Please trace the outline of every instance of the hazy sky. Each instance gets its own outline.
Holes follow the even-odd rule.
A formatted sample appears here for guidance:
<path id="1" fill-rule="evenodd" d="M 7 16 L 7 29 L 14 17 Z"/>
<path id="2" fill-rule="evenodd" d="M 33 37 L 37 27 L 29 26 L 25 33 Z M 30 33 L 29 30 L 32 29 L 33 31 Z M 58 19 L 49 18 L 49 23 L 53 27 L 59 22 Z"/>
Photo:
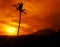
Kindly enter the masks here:
<path id="1" fill-rule="evenodd" d="M 37 30 L 43 29 L 49 27 L 55 29 L 55 30 L 60 29 L 60 0 L 22 0 L 24 4 L 24 5 L 23 9 L 27 9 L 24 11 L 28 14 L 25 15 L 23 12 L 22 15 L 21 26 L 21 30 L 20 34 L 22 35 L 23 34 L 28 34 L 33 33 Z M 17 31 L 18 23 L 19 13 L 16 9 L 16 8 L 10 5 L 16 4 L 20 1 L 18 0 L 19 1 L 15 0 L 0 0 L 0 34 L 3 35 L 8 35 L 7 30 L 6 32 L 6 28 L 8 28 L 12 27 L 16 28 Z"/>

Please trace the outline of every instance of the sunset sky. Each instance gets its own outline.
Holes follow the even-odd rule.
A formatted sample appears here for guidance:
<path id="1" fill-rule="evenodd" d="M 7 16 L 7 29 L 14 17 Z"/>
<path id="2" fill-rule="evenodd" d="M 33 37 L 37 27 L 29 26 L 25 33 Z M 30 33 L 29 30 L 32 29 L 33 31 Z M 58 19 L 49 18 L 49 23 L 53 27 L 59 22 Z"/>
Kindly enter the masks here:
<path id="1" fill-rule="evenodd" d="M 28 14 L 25 15 L 24 13 L 22 13 L 21 26 L 20 31 L 20 35 L 25 35 L 30 34 L 36 32 L 36 31 L 42 29 L 47 28 L 49 28 L 47 27 L 52 28 L 56 30 L 60 29 L 60 0 L 0 0 L 0 35 L 16 35 L 17 33 L 18 24 L 19 16 L 20 16 L 18 11 L 17 11 L 15 7 L 11 6 L 13 5 L 18 3 L 18 2 L 22 1 L 24 5 L 23 8 L 23 9 L 27 9 L 24 11 Z"/>

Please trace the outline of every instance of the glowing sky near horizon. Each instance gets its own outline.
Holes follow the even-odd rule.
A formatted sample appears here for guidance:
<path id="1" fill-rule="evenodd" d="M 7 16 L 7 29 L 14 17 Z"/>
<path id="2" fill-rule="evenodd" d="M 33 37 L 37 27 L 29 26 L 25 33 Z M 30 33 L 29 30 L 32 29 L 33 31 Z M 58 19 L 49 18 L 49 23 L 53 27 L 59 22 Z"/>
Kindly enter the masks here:
<path id="1" fill-rule="evenodd" d="M 24 15 L 26 14 L 22 13 L 21 26 L 20 31 L 20 35 L 25 35 L 33 33 L 37 31 L 38 30 L 50 27 L 51 28 L 56 29 L 54 30 L 60 29 L 60 0 L 22 0 L 24 4 L 24 5 L 23 9 L 27 9 L 24 11 L 28 14 Z M 16 35 L 18 26 L 19 13 L 16 9 L 16 8 L 10 5 L 16 4 L 21 0 L 0 0 L 0 35 L 10 35 L 8 32 L 9 32 L 11 28 L 14 28 L 11 30 L 16 30 L 14 31 L 15 33 L 11 32 L 9 33 L 14 33 L 12 35 Z M 6 27 L 7 27 L 7 28 L 6 29 Z M 9 30 L 9 31 L 8 31 L 8 30 Z"/>

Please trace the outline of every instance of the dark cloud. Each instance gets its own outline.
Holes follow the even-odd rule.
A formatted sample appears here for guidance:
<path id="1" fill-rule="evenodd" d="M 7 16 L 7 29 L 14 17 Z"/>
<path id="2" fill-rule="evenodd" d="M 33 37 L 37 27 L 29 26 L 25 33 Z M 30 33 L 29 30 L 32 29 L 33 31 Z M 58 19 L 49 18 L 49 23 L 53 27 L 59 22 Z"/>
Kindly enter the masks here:
<path id="1" fill-rule="evenodd" d="M 55 29 L 56 30 L 60 29 L 60 13 L 54 13 L 56 14 L 46 17 L 46 18 L 45 22 L 49 24 L 51 28 Z"/>

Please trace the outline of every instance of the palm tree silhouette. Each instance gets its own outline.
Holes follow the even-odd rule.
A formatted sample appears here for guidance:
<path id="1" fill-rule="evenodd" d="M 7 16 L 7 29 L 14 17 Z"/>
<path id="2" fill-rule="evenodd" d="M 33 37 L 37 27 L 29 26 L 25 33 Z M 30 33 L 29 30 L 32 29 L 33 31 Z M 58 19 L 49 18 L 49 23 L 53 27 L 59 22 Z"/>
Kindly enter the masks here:
<path id="1" fill-rule="evenodd" d="M 16 8 L 19 12 L 20 14 L 19 19 L 19 23 L 18 27 L 17 38 L 19 35 L 20 28 L 21 20 L 21 13 L 24 12 L 22 13 L 27 14 L 23 11 L 26 9 L 23 9 L 23 3 L 22 2 L 11 6 L 17 7 Z"/>

